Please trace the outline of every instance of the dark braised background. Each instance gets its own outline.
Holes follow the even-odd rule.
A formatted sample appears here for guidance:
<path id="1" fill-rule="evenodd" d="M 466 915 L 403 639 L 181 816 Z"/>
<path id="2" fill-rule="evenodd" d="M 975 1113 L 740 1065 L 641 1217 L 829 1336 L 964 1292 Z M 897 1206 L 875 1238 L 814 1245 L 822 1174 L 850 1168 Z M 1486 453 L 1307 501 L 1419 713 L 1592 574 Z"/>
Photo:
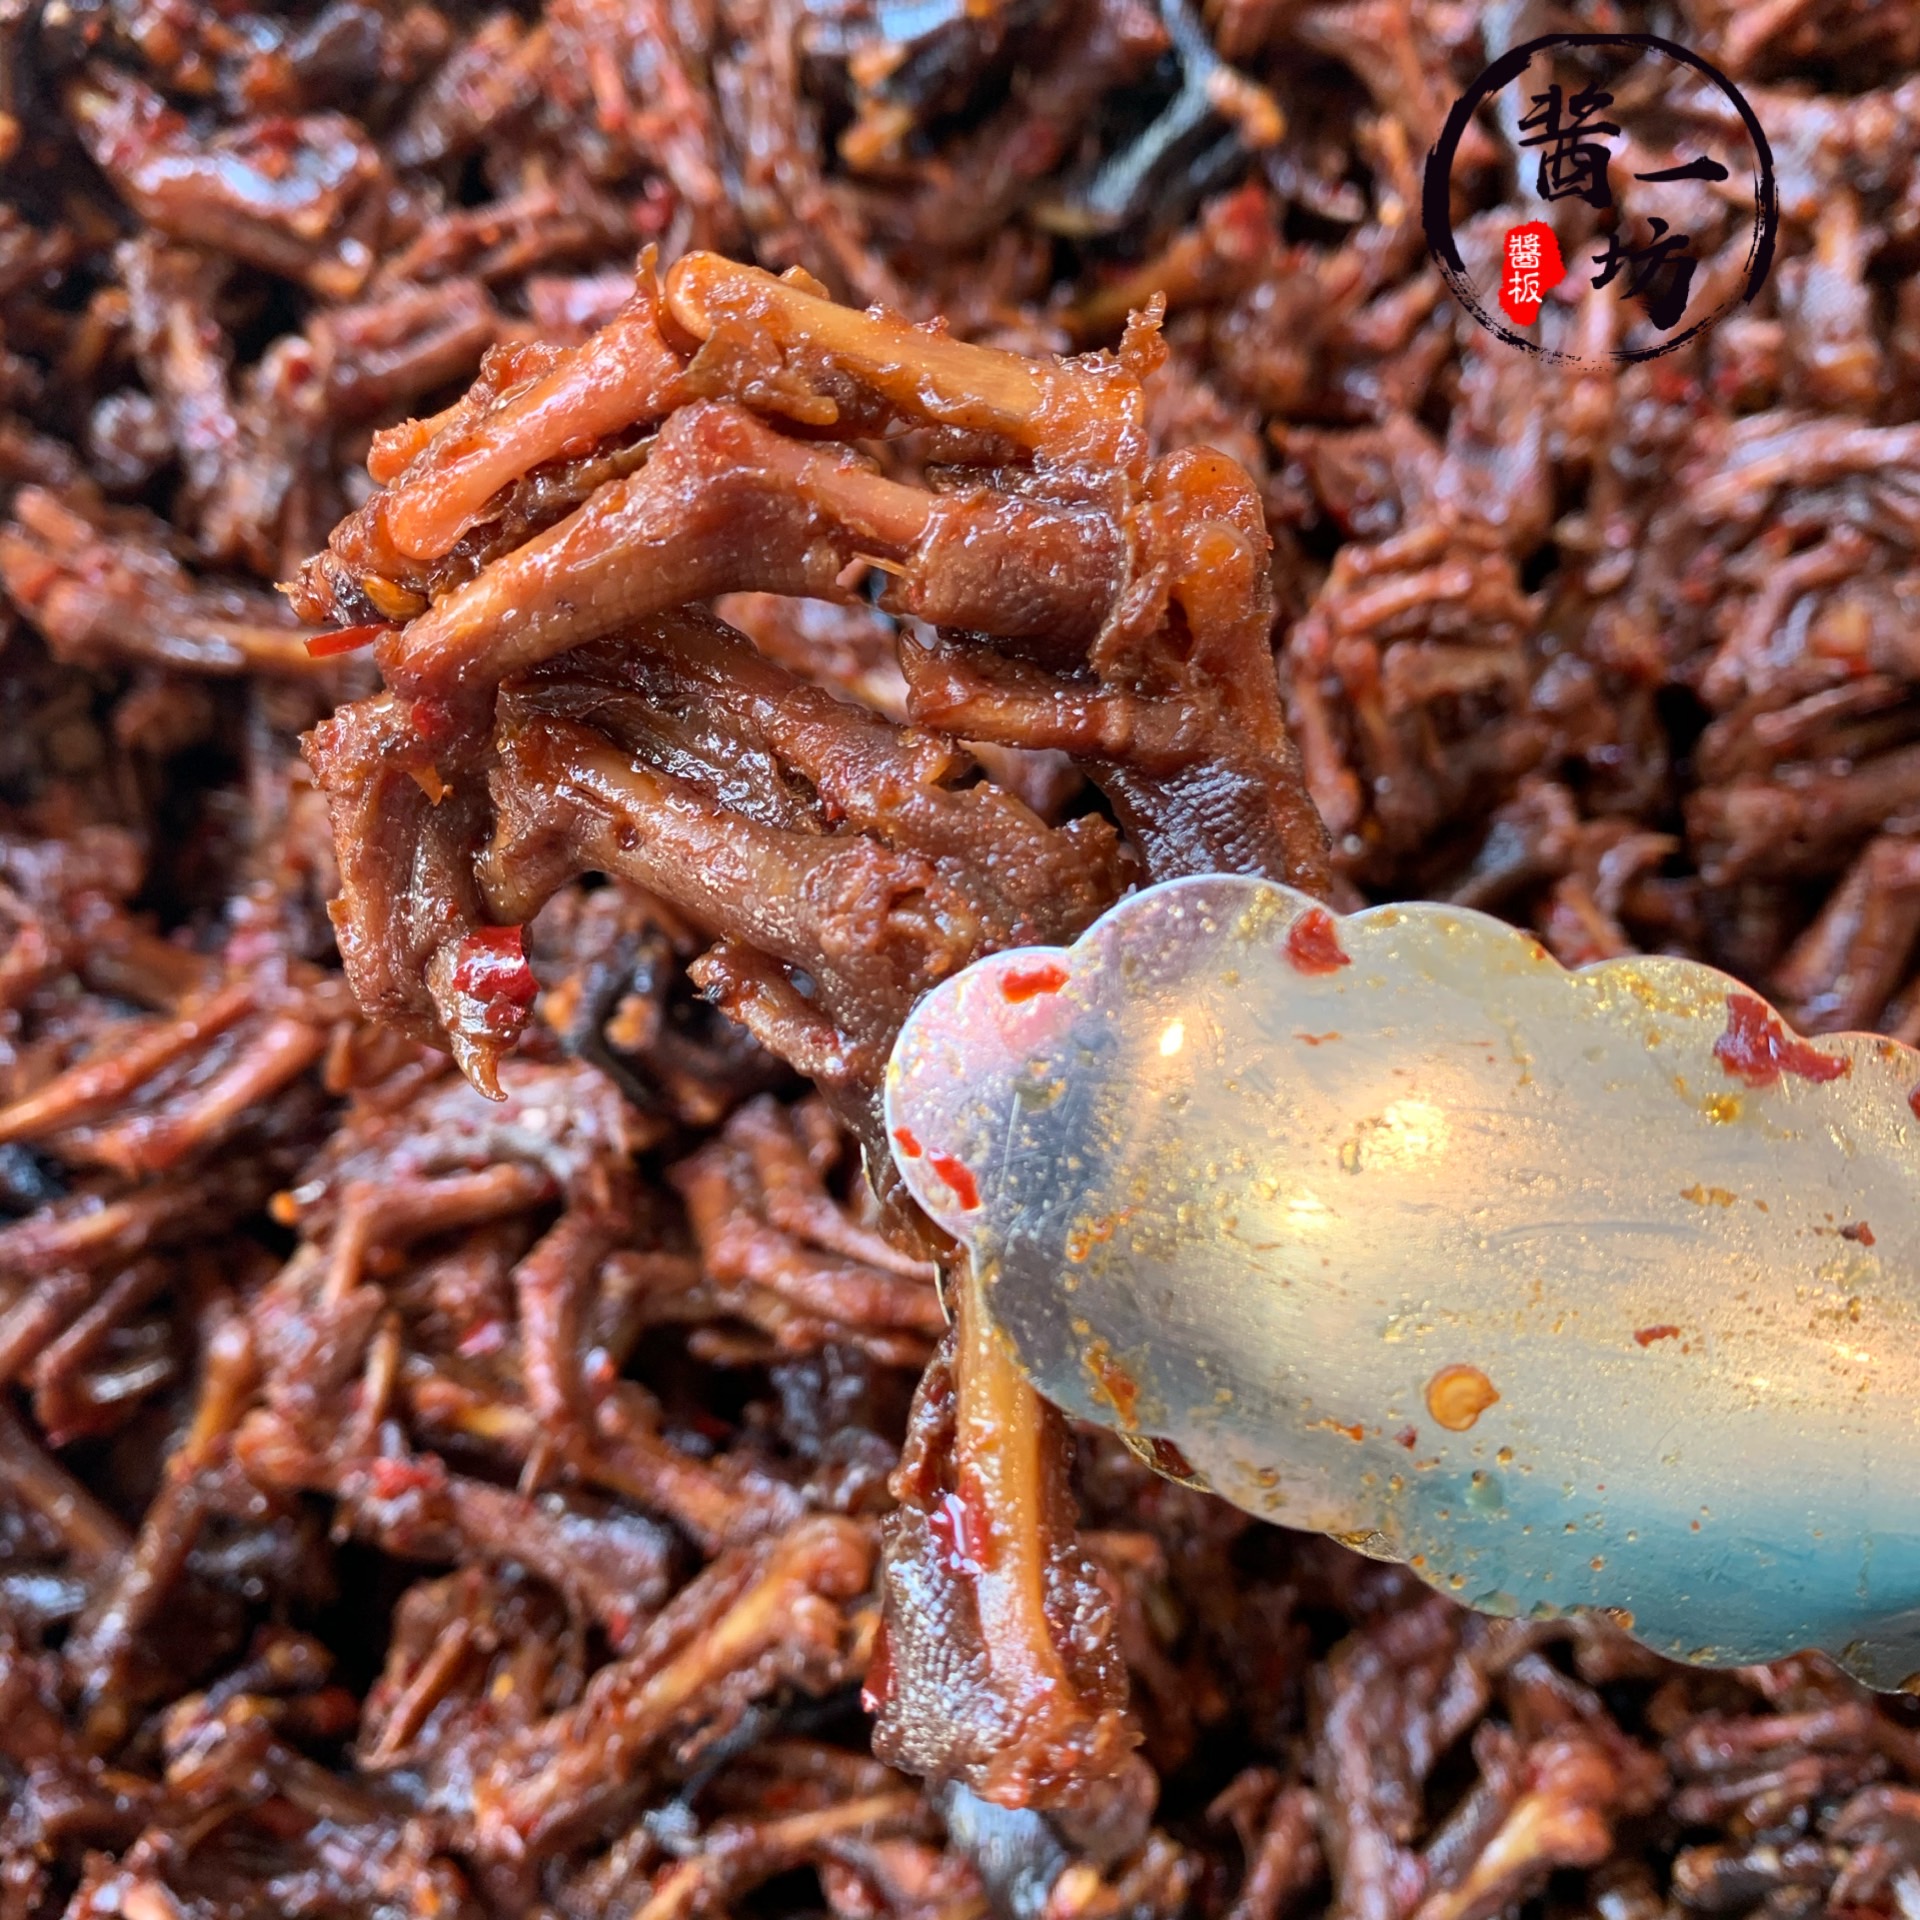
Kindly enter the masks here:
<path id="1" fill-rule="evenodd" d="M 857 1698 L 876 1627 L 872 1536 L 936 1318 L 929 1273 L 881 1238 L 846 1142 L 815 1098 L 702 1005 L 683 977 L 699 932 L 621 885 L 572 884 L 535 923 L 536 1028 L 504 1109 L 356 1013 L 332 949 L 333 846 L 296 739 L 367 677 L 353 658 L 314 665 L 273 589 L 363 500 L 372 432 L 455 399 L 491 344 L 583 339 L 627 298 L 636 248 L 714 247 L 1029 353 L 1112 343 L 1130 305 L 1164 289 L 1172 356 L 1152 399 L 1157 449 L 1215 444 L 1256 475 L 1276 543 L 1278 666 L 1347 903 L 1430 894 L 1527 923 L 1570 965 L 1639 947 L 1699 954 L 1751 981 L 1811 1032 L 1861 1025 L 1920 1040 L 1920 79 L 1920 8 L 1814 0 L 1662 7 L 1058 0 L 801 7 L 792 0 L 577 0 L 489 13 L 359 0 L 271 13 L 175 0 L 0 1 L 0 1586 L 0 1916 L 549 1915 L 585 1920 L 831 1911 L 840 1920 L 1094 1920 L 1189 1910 L 1250 1920 L 1480 1920 L 1520 1906 L 1569 1916 L 1920 1911 L 1920 1717 L 1808 1660 L 1727 1676 L 1668 1668 L 1604 1628 L 1469 1618 L 1401 1573 L 1256 1524 L 1084 1437 L 1076 1466 L 1084 1541 L 1112 1600 L 1159 1796 L 1150 1836 L 1125 1849 L 880 1767 Z M 1739 81 L 1774 142 L 1782 243 L 1762 298 L 1675 357 L 1620 371 L 1558 370 L 1490 340 L 1445 296 L 1418 231 L 1419 168 L 1450 102 L 1494 47 L 1558 27 L 1651 29 L 1691 45 Z M 901 695 L 883 614 L 758 601 L 725 609 L 763 650 L 885 710 Z M 1461 231 L 1497 235 L 1507 158 L 1491 121 L 1461 161 Z M 1703 279 L 1745 256 L 1742 210 L 1700 189 Z M 592 1471 L 553 1442 L 591 1394 Z"/>

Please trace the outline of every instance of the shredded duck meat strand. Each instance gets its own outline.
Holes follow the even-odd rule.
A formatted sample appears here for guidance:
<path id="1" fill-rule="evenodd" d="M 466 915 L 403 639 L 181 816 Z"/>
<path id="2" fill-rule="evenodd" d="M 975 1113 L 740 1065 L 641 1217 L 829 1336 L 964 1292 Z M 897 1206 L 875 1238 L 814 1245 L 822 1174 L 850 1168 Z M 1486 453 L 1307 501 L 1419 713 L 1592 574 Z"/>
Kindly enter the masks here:
<path id="1" fill-rule="evenodd" d="M 794 0 L 299 1 L 279 9 L 117 0 L 0 9 L 0 1910 L 11 1920 L 688 1920 L 826 1912 L 838 1920 L 1450 1920 L 1907 1915 L 1920 1887 L 1920 1724 L 1809 1658 L 1726 1675 L 1665 1666 L 1599 1622 L 1488 1621 L 1335 1544 L 1256 1525 L 1107 1438 L 1070 1434 L 1007 1367 L 950 1252 L 875 1187 L 875 1077 L 914 997 L 979 952 L 1072 934 L 1144 879 L 1220 865 L 1301 879 L 1338 907 L 1420 895 L 1476 904 L 1532 929 L 1568 965 L 1640 949 L 1712 960 L 1816 1030 L 1920 1035 L 1917 170 L 1920 9 L 1838 0 L 1573 8 L 1541 22 L 1420 0 L 1023 0 L 825 7 Z M 1623 309 L 1568 254 L 1582 369 L 1512 353 L 1451 302 L 1420 237 L 1420 166 L 1451 103 L 1501 45 L 1552 28 L 1674 37 L 1737 81 L 1774 145 L 1782 225 L 1768 285 L 1673 356 L 1611 365 Z M 1455 218 L 1470 247 L 1521 221 L 1509 132 L 1491 118 L 1462 139 Z M 1736 284 L 1746 216 L 1704 188 L 1685 216 L 1704 288 Z M 1634 131 L 1688 156 L 1739 136 L 1704 90 Z"/>

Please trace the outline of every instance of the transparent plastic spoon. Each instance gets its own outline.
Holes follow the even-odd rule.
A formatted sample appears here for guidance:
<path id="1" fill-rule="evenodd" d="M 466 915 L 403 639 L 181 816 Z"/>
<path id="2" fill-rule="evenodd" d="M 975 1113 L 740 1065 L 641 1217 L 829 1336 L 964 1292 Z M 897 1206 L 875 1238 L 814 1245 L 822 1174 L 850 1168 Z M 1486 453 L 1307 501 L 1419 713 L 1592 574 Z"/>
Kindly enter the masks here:
<path id="1" fill-rule="evenodd" d="M 921 1205 L 971 1249 L 989 1311 L 1037 1388 L 1072 1413 L 1122 1432 L 1154 1462 L 1276 1522 L 1333 1533 L 1485 1611 L 1526 1616 L 1601 1608 L 1658 1651 L 1704 1663 L 1737 1664 L 1815 1646 L 1886 1689 L 1920 1676 L 1920 1054 L 1875 1036 L 1796 1039 L 1765 1002 L 1695 962 L 1640 956 L 1567 973 L 1530 937 L 1475 912 L 1424 903 L 1335 916 L 1290 888 L 1210 876 L 1150 888 L 1115 907 L 1071 949 L 1023 950 L 986 959 L 926 997 L 902 1033 L 887 1076 L 887 1118 L 899 1170 Z"/>

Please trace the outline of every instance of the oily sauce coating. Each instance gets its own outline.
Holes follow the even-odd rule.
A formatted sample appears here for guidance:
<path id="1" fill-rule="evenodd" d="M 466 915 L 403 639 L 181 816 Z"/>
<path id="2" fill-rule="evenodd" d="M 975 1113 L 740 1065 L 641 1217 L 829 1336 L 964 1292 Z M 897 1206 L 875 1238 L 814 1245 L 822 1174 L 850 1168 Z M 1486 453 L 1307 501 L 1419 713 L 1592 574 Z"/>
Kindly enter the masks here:
<path id="1" fill-rule="evenodd" d="M 1573 963 L 1639 948 L 1711 959 L 1812 1030 L 1920 1031 L 1920 656 L 1915 656 L 1920 8 L 1845 0 L 1568 7 L 1548 26 L 1675 37 L 1741 85 L 1775 147 L 1781 244 L 1762 293 L 1664 361 L 1608 366 L 1617 288 L 1576 309 L 1598 367 L 1556 369 L 1489 339 L 1451 303 L 1409 214 L 1438 124 L 1510 26 L 1495 8 L 1238 0 L 713 0 L 109 2 L 0 8 L 0 1909 L 23 1920 L 707 1919 L 722 1912 L 861 1920 L 1472 1920 L 1901 1914 L 1920 1870 L 1920 1754 L 1911 1713 L 1806 1660 L 1711 1675 L 1653 1661 L 1601 1623 L 1487 1622 L 1334 1544 L 1257 1526 L 1101 1439 L 1076 1435 L 1071 1471 L 990 1350 L 945 1342 L 935 1249 L 904 1245 L 861 1173 L 868 1047 L 919 981 L 1023 924 L 1071 927 L 1145 872 L 1274 850 L 1253 601 L 1208 527 L 1264 537 L 1284 716 L 1331 839 L 1332 904 L 1444 896 L 1502 913 Z M 558 650 L 480 687 L 380 683 L 371 645 L 433 640 L 431 680 L 522 594 Z M 1458 217 L 1487 242 L 1516 221 L 1507 134 L 1490 124 L 1463 145 Z M 1745 219 L 1706 190 L 1687 216 L 1704 283 L 1739 270 Z M 351 827 L 348 881 L 300 736 L 333 739 Z M 563 550 L 619 624 L 589 641 L 557 610 Z M 781 860 L 815 879 L 803 914 L 771 915 L 750 883 Z M 468 1031 L 507 1100 L 476 1094 L 443 1049 Z M 982 1563 L 949 1498 L 1011 1517 Z M 1165 358 L 1116 351 L 1157 294 Z M 1731 130 L 1693 100 L 1673 129 L 1695 153 Z M 608 865 L 652 851 L 685 907 Z M 916 1633 L 899 1593 L 954 1628 L 952 1661 Z M 798 943 L 837 941 L 831 1012 Z M 643 537 L 676 600 L 634 603 Z M 788 547 L 800 489 L 820 550 Z"/>
<path id="2" fill-rule="evenodd" d="M 313 735 L 309 755 L 332 804 L 343 890 L 332 911 L 360 1003 L 426 1040 L 441 1032 L 478 1089 L 491 1095 L 532 1000 L 520 929 L 583 871 L 620 876 L 717 936 L 689 976 L 775 1055 L 810 1077 L 875 1151 L 879 1079 L 898 1028 L 923 992 L 985 952 L 1070 940 L 1131 882 L 1226 868 L 1326 886 L 1324 845 L 1279 708 L 1264 518 L 1247 478 L 1218 453 L 1147 457 L 1141 384 L 1158 358 L 1152 322 L 1130 328 L 1119 355 L 1050 363 L 994 352 L 827 301 L 819 288 L 694 253 L 658 282 L 644 261 L 633 302 L 581 347 L 494 373 L 431 430 L 375 449 L 382 488 L 300 575 L 293 597 L 310 618 L 412 608 L 374 647 L 389 692 L 344 708 Z M 1139 1779 L 1108 1598 L 1074 1541 L 1063 1426 L 1017 1374 L 962 1267 L 954 1275 L 956 1338 L 922 1386 L 888 1535 L 877 1753 L 1012 1807 L 1111 1801 Z M 721 592 L 852 600 L 867 569 L 887 577 L 880 605 L 925 636 L 903 652 L 908 729 L 809 685 L 701 607 Z M 643 443 L 644 450 L 544 527 L 458 580 L 441 564 L 548 461 L 584 472 L 596 440 Z M 1112 809 L 1050 825 L 972 760 L 971 738 L 999 749 L 1062 753 Z M 941 461 L 924 486 L 890 477 L 850 443 L 908 429 L 929 434 Z M 684 1189 L 697 1222 L 713 1203 L 705 1179 Z"/>
<path id="3" fill-rule="evenodd" d="M 1071 937 L 1130 880 L 1225 868 L 1326 886 L 1325 851 L 1268 666 L 1268 540 L 1257 496 L 1228 459 L 1198 450 L 1149 459 L 1140 386 L 1159 356 L 1151 322 L 1130 329 L 1120 353 L 1051 364 L 961 344 L 940 333 L 833 305 L 815 287 L 691 253 L 660 282 L 643 262 L 634 300 L 590 340 L 524 367 L 494 367 L 445 418 L 377 446 L 371 467 L 385 484 L 301 573 L 291 593 L 310 619 L 393 613 L 374 650 L 390 693 L 337 714 L 314 738 L 311 758 L 335 809 L 344 887 L 335 914 L 361 1003 L 449 1045 L 483 1091 L 524 1016 L 504 985 L 473 984 L 484 929 L 521 924 L 582 868 L 625 873 L 722 936 L 706 975 L 718 1003 L 859 1115 L 902 1018 L 927 986 L 995 947 Z M 925 635 L 902 650 L 909 718 L 952 737 L 1066 755 L 1106 798 L 1120 835 L 1093 813 L 1052 829 L 974 770 L 964 752 L 837 706 L 696 610 L 716 593 L 756 592 L 851 600 L 870 569 L 887 578 L 881 604 Z M 462 580 L 443 572 L 460 543 L 504 528 L 531 475 L 559 459 L 571 478 L 547 494 L 551 523 L 511 522 L 518 539 Z M 851 442 L 910 428 L 929 434 L 940 456 L 929 487 L 890 477 Z M 639 435 L 639 456 L 577 497 L 599 441 Z"/>

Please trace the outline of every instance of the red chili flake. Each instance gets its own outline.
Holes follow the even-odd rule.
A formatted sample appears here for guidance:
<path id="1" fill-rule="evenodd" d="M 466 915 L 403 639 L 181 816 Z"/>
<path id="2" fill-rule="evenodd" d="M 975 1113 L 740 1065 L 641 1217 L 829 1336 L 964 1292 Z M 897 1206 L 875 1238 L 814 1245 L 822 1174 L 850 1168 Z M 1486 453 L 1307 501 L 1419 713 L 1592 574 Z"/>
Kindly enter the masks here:
<path id="1" fill-rule="evenodd" d="M 463 939 L 452 977 L 456 990 L 486 1000 L 504 999 L 521 1008 L 531 1004 L 537 993 L 537 983 L 525 958 L 521 926 L 478 928 Z"/>
<path id="2" fill-rule="evenodd" d="M 876 1715 L 893 1699 L 896 1679 L 889 1638 L 883 1623 L 876 1635 L 870 1664 L 864 1681 L 860 1698 L 862 1710 L 869 1715 Z"/>
<path id="3" fill-rule="evenodd" d="M 928 1165 L 935 1174 L 952 1192 L 962 1210 L 976 1210 L 980 1204 L 977 1184 L 970 1170 L 954 1156 L 943 1154 L 928 1155 Z"/>
<path id="4" fill-rule="evenodd" d="M 1875 1244 L 1876 1238 L 1869 1224 L 1865 1222 L 1843 1224 L 1839 1229 L 1840 1236 L 1866 1247 L 1871 1247 Z"/>
<path id="5" fill-rule="evenodd" d="M 1920 1086 L 1916 1086 L 1910 1093 L 1908 1097 L 1908 1104 L 1917 1119 L 1920 1119 Z"/>
<path id="6" fill-rule="evenodd" d="M 374 1459 L 368 1467 L 368 1478 L 374 1497 L 384 1501 L 396 1500 L 412 1493 L 436 1492 L 445 1485 L 445 1469 L 436 1455 L 423 1455 L 413 1459 L 400 1459 L 384 1456 Z"/>
<path id="7" fill-rule="evenodd" d="M 417 739 L 431 749 L 445 746 L 454 740 L 459 731 L 457 716 L 449 702 L 434 696 L 427 695 L 414 698 L 409 707 L 410 724 Z"/>
<path id="8" fill-rule="evenodd" d="M 1714 1045 L 1714 1053 L 1726 1072 L 1755 1088 L 1774 1085 L 1784 1071 L 1815 1082 L 1827 1082 L 1849 1074 L 1851 1062 L 1825 1053 L 1790 1033 L 1764 1003 L 1748 994 L 1727 995 L 1728 1025 Z"/>
<path id="9" fill-rule="evenodd" d="M 1150 1462 L 1157 1471 L 1175 1478 L 1191 1480 L 1198 1478 L 1197 1471 L 1175 1443 L 1163 1437 L 1155 1436 L 1147 1439 L 1145 1443 Z"/>
<path id="10" fill-rule="evenodd" d="M 480 928 L 464 937 L 451 978 L 456 991 L 481 1003 L 485 1027 L 497 1036 L 517 1035 L 538 992 L 538 984 L 525 957 L 520 926 Z"/>
<path id="11" fill-rule="evenodd" d="M 1362 1443 L 1365 1437 L 1365 1429 L 1363 1424 L 1357 1423 L 1348 1424 L 1339 1422 L 1331 1417 L 1327 1417 L 1312 1423 L 1314 1429 L 1330 1431 L 1342 1435 L 1357 1444 Z"/>
<path id="12" fill-rule="evenodd" d="M 1043 962 L 1027 966 L 1010 968 L 1001 977 L 1001 989 L 1004 999 L 1013 1004 L 1041 995 L 1058 992 L 1067 984 L 1070 976 L 1065 967 L 1053 962 Z"/>
<path id="13" fill-rule="evenodd" d="M 353 652 L 372 644 L 384 635 L 397 629 L 391 622 L 378 622 L 346 627 L 309 637 L 304 644 L 311 659 L 323 659 Z"/>
<path id="14" fill-rule="evenodd" d="M 1554 228 L 1537 220 L 1508 230 L 1503 239 L 1502 268 L 1498 297 L 1502 309 L 1517 326 L 1526 327 L 1534 324 L 1545 296 L 1567 276 Z"/>
<path id="15" fill-rule="evenodd" d="M 1403 1448 L 1411 1452 L 1416 1448 L 1418 1440 L 1417 1429 L 1408 1426 L 1395 1436 L 1397 1443 Z"/>
<path id="16" fill-rule="evenodd" d="M 1337 927 L 1332 916 L 1324 909 L 1315 907 L 1302 914 L 1293 924 L 1287 935 L 1285 946 L 1288 960 L 1300 972 L 1315 975 L 1329 974 L 1352 963 L 1339 943 Z"/>
<path id="17" fill-rule="evenodd" d="M 1635 1331 L 1633 1338 L 1638 1346 L 1645 1348 L 1658 1341 L 1679 1337 L 1682 1330 L 1679 1326 L 1670 1324 L 1660 1324 L 1642 1328 Z"/>
<path id="18" fill-rule="evenodd" d="M 892 1136 L 900 1153 L 907 1158 L 919 1158 L 923 1150 L 917 1138 L 909 1129 L 903 1127 L 895 1129 Z"/>
<path id="19" fill-rule="evenodd" d="M 1139 1384 L 1121 1361 L 1116 1358 L 1105 1341 L 1095 1338 L 1084 1354 L 1084 1364 L 1093 1381 L 1095 1394 L 1111 1406 L 1124 1427 L 1130 1430 L 1136 1426 L 1136 1414 L 1140 1393 Z"/>

